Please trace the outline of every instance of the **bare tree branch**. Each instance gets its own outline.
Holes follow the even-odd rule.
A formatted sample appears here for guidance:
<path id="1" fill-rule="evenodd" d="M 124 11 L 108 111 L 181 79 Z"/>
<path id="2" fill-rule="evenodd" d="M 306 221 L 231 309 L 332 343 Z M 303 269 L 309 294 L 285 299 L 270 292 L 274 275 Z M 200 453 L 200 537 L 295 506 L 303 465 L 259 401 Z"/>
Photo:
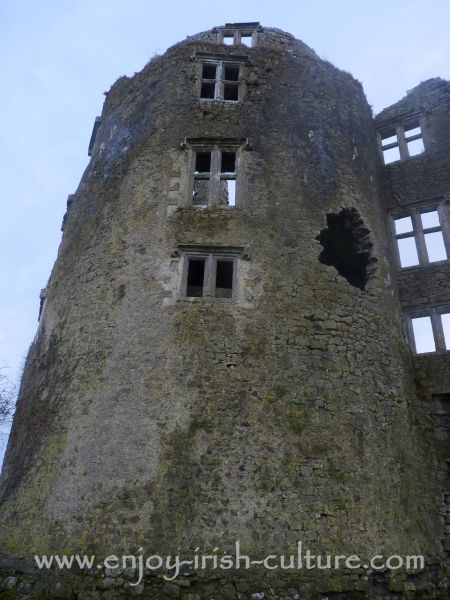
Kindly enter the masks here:
<path id="1" fill-rule="evenodd" d="M 8 424 L 11 420 L 14 413 L 15 403 L 15 387 L 10 381 L 6 375 L 0 373 L 0 426 L 3 425 Z"/>

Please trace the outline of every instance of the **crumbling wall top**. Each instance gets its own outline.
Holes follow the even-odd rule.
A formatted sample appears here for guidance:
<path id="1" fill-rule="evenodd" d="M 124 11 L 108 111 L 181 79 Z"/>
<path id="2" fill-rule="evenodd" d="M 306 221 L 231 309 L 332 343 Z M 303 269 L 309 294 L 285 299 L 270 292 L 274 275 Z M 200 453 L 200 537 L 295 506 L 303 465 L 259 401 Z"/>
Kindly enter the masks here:
<path id="1" fill-rule="evenodd" d="M 396 121 L 401 120 L 404 116 L 432 111 L 438 106 L 450 102 L 450 82 L 438 77 L 424 81 L 407 92 L 407 95 L 397 102 L 381 111 L 375 118 L 375 122 L 377 126 L 382 126 L 387 124 L 391 121 Z"/>

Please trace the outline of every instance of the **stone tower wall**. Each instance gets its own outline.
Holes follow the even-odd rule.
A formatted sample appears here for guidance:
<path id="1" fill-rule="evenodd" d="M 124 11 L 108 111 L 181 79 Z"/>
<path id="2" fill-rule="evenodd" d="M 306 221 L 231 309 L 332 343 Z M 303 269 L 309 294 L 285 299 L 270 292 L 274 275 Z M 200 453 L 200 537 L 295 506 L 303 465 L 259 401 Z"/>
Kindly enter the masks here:
<path id="1" fill-rule="evenodd" d="M 196 35 L 153 60 L 134 78 L 121 78 L 108 93 L 89 164 L 67 214 L 59 254 L 49 282 L 39 328 L 29 354 L 1 481 L 0 541 L 7 552 L 59 552 L 132 553 L 142 546 L 147 553 L 191 553 L 195 548 L 231 550 L 237 539 L 254 556 L 293 551 L 299 540 L 317 552 L 336 554 L 425 554 L 434 564 L 439 554 L 441 504 L 434 446 L 420 423 L 427 413 L 414 384 L 412 357 L 404 336 L 389 227 L 386 221 L 387 194 L 372 117 L 360 83 L 319 58 L 303 44 L 276 30 L 260 29 L 255 47 L 217 45 L 215 32 Z M 203 209 L 191 206 L 192 147 L 205 143 L 216 147 L 239 146 L 237 207 L 214 205 Z M 184 297 L 186 249 L 237 253 L 233 300 Z M 354 243 L 362 238 L 369 260 L 366 283 L 358 287 L 320 258 L 335 215 L 344 215 Z M 200 101 L 198 97 L 198 61 L 208 54 L 242 62 L 242 99 L 236 103 Z M 304 577 L 310 589 L 342 589 L 342 574 L 334 574 L 329 584 L 317 572 Z M 358 590 L 361 573 L 345 589 Z"/>

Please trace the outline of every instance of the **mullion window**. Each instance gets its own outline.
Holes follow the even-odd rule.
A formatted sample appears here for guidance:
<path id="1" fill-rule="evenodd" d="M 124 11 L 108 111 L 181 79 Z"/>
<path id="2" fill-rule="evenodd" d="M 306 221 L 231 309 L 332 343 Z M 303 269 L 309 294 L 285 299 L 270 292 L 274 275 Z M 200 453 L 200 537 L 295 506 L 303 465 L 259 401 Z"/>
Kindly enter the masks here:
<path id="1" fill-rule="evenodd" d="M 379 139 L 385 165 L 400 160 L 404 160 L 420 154 L 424 152 L 422 133 L 420 123 L 418 119 L 394 126 L 379 133 Z"/>
<path id="2" fill-rule="evenodd" d="M 187 298 L 209 298 L 226 299 L 230 300 L 234 297 L 236 285 L 237 255 L 225 252 L 211 252 L 193 251 L 185 254 L 185 262 L 182 292 Z"/>
<path id="3" fill-rule="evenodd" d="M 240 77 L 240 65 L 235 63 L 229 63 L 225 61 L 209 61 L 201 63 L 200 98 L 206 100 L 222 100 L 236 103 L 239 99 Z"/>
<path id="4" fill-rule="evenodd" d="M 254 28 L 251 29 L 243 29 L 223 30 L 221 33 L 220 43 L 227 45 L 234 45 L 243 44 L 251 48 L 255 43 L 254 34 Z"/>
<path id="5" fill-rule="evenodd" d="M 217 204 L 224 206 L 235 206 L 236 202 L 237 156 L 237 148 L 222 148 L 216 146 L 210 149 L 197 149 L 193 158 L 194 169 L 193 174 L 192 197 L 192 205 L 200 207 L 206 207 L 210 205 Z"/>
<path id="6" fill-rule="evenodd" d="M 439 308 L 434 308 L 425 312 L 411 313 L 408 317 L 411 341 L 412 347 L 416 354 L 421 354 L 433 352 L 444 352 L 450 350 L 450 309 Z"/>
<path id="7" fill-rule="evenodd" d="M 425 241 L 422 223 L 421 216 L 420 212 L 416 208 L 411 214 L 413 222 L 414 232 L 416 239 L 416 243 L 418 251 L 419 257 L 419 263 L 425 265 L 429 264 L 428 254 L 426 246 Z"/>
<path id="8" fill-rule="evenodd" d="M 400 217 L 394 218 L 394 225 L 398 256 L 401 267 L 405 267 L 421 265 L 425 266 L 431 263 L 437 262 L 448 258 L 446 243 L 443 232 L 443 227 L 442 218 L 439 208 L 421 208 L 411 209 L 407 215 Z"/>

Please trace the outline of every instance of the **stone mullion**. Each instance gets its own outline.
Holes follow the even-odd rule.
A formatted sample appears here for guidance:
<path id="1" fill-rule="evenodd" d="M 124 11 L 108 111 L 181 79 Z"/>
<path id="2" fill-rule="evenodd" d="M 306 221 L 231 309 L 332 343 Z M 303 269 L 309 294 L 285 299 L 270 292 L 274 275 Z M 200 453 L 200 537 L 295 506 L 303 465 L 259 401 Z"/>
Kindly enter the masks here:
<path id="1" fill-rule="evenodd" d="M 398 141 L 400 156 L 402 160 L 409 158 L 409 153 L 405 136 L 403 127 L 402 126 L 398 126 L 397 128 L 396 126 L 396 133 Z"/>
<path id="2" fill-rule="evenodd" d="M 415 236 L 416 243 L 419 256 L 419 262 L 421 265 L 425 265 L 429 264 L 429 260 L 425 240 L 422 224 L 421 217 L 419 210 L 415 209 L 412 213 L 411 217 L 413 222 L 413 228 Z"/>
<path id="3" fill-rule="evenodd" d="M 220 148 L 216 147 L 212 150 L 211 157 L 211 165 L 210 194 L 210 205 L 215 205 L 219 203 L 220 185 L 220 169 L 221 153 Z"/>
<path id="4" fill-rule="evenodd" d="M 441 352 L 446 350 L 445 336 L 444 333 L 441 316 L 437 310 L 433 310 L 431 314 L 432 328 L 435 341 L 436 349 L 437 352 Z"/>
<path id="5" fill-rule="evenodd" d="M 224 95 L 223 76 L 224 69 L 223 71 L 223 62 L 219 62 L 217 65 L 216 74 L 216 82 L 215 95 L 216 99 L 223 99 Z"/>
<path id="6" fill-rule="evenodd" d="M 205 297 L 210 297 L 214 296 L 214 288 L 215 270 L 214 259 L 212 255 L 209 255 L 206 259 L 205 263 L 204 284 L 203 289 L 203 293 Z"/>

